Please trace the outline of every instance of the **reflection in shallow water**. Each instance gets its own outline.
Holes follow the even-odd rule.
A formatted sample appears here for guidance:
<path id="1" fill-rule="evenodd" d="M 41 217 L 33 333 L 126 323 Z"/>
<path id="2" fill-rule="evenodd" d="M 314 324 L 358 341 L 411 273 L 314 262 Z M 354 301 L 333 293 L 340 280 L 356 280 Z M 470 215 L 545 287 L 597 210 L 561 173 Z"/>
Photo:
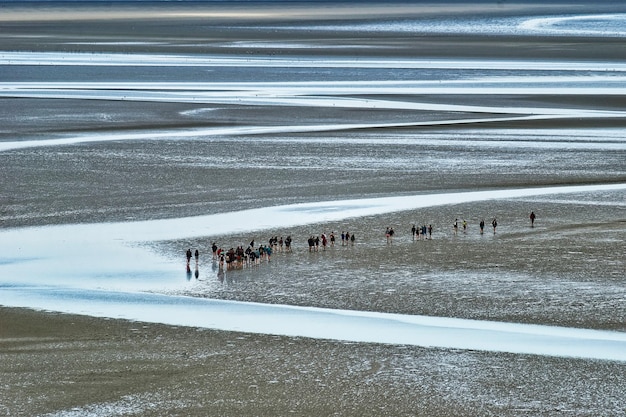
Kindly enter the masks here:
<path id="1" fill-rule="evenodd" d="M 15 262 L 0 264 L 4 290 L 0 294 L 0 304 L 83 314 L 232 330 L 383 343 L 396 343 L 554 355 L 626 360 L 626 334 L 522 325 L 335 310 L 229 302 L 134 292 L 138 290 L 157 292 L 176 287 L 179 281 L 171 278 L 172 265 L 157 256 L 130 244 L 137 241 L 195 236 L 208 236 L 245 230 L 301 225 L 361 216 L 408 210 L 415 208 L 475 201 L 598 191 L 616 191 L 626 189 L 626 184 L 505 190 L 413 196 L 299 204 L 245 211 L 247 215 L 228 213 L 195 218 L 126 223 L 93 224 L 7 230 L 0 232 L 0 248 Z M 15 248 L 34 247 L 37 252 L 49 254 L 47 260 L 35 261 Z M 68 257 L 81 258 L 83 266 L 95 263 L 88 268 L 80 268 L 80 274 L 72 275 Z M 230 274 L 218 267 L 217 280 L 231 284 Z M 316 210 L 321 207 L 344 207 L 344 210 Z M 129 263 L 117 262 L 112 266 L 108 261 L 129 258 Z M 187 279 L 192 280 L 192 270 L 187 265 Z M 138 269 L 143 272 L 134 280 L 130 279 Z M 237 218 L 237 222 L 224 221 L 225 216 Z M 57 242 L 62 240 L 64 244 L 59 251 Z M 58 280 L 51 280 L 51 276 L 64 277 Z M 262 223 L 257 219 L 273 219 Z M 157 276 L 166 281 L 155 282 Z M 196 263 L 196 277 L 200 271 Z"/>

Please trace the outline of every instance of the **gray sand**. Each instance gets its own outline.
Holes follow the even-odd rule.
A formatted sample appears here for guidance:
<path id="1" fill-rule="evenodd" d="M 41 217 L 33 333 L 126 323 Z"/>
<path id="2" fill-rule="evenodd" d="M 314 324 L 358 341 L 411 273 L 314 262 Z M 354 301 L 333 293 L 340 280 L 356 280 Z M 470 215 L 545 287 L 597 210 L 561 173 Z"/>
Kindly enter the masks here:
<path id="1" fill-rule="evenodd" d="M 480 415 L 620 416 L 625 411 L 626 364 L 610 362 L 341 342 L 232 333 L 0 308 L 0 415 L 198 415 L 400 415 L 453 416 Z M 253 232 L 239 236 L 210 236 L 195 240 L 154 243 L 151 247 L 183 265 L 183 247 L 202 247 L 199 282 L 187 294 L 204 297 L 626 331 L 625 283 L 626 221 L 623 193 L 594 193 L 450 206 L 282 230 Z M 398 150 L 378 139 L 455 137 L 460 132 L 430 129 L 357 131 L 319 135 L 261 136 L 204 140 L 119 142 L 11 151 L 0 154 L 1 227 L 178 217 L 297 202 L 515 187 L 626 182 L 625 152 L 547 149 L 536 155 L 523 149 L 414 144 Z M 366 33 L 275 31 L 270 26 L 300 21 L 310 11 L 300 7 L 278 19 L 231 17 L 154 18 L 162 9 L 144 9 L 142 19 L 126 10 L 123 18 L 110 9 L 97 12 L 110 20 L 63 22 L 49 17 L 79 19 L 73 10 L 26 11 L 27 21 L 10 21 L 11 13 L 4 13 L 0 50 L 301 54 L 304 50 L 236 49 L 231 42 L 293 40 L 306 44 L 349 45 L 349 49 L 323 49 L 320 54 L 358 54 L 362 45 L 376 45 L 367 54 L 389 56 L 562 58 L 624 60 L 622 39 L 585 38 L 433 36 L 416 39 L 393 33 L 374 39 Z M 431 119 L 448 115 L 320 109 L 306 114 L 290 108 L 223 106 L 211 119 L 181 116 L 182 112 L 203 109 L 200 105 L 0 99 L 1 141 L 115 130 L 322 122 Z M 294 254 L 277 253 L 271 264 L 229 273 L 225 282 L 218 282 L 208 251 L 212 239 L 227 247 L 289 233 L 296 238 Z M 560 105 L 623 109 L 623 97 L 470 97 L 457 97 L 458 103 L 502 105 L 523 101 L 530 106 Z M 304 245 L 307 235 L 346 229 L 357 234 L 357 245 L 309 254 Z M 24 68 L 20 73 L 4 66 L 0 70 L 7 81 L 62 80 L 85 76 L 84 69 Z M 601 120 L 482 125 L 484 134 L 495 128 L 623 127 L 623 123 Z M 411 223 L 433 223 L 434 240 L 412 242 L 409 233 Z M 77 45 L 76 41 L 168 41 L 165 45 Z M 497 216 L 500 223 L 495 237 L 488 225 L 484 235 L 478 234 L 478 220 Z M 489 7 L 491 13 L 519 14 L 532 9 L 510 6 Z M 455 217 L 469 221 L 468 232 L 454 235 L 451 226 Z M 416 13 L 467 13 L 466 7 L 420 10 Z M 384 228 L 392 225 L 399 234 L 392 245 L 385 244 Z M 380 8 L 361 8 L 354 19 L 380 15 Z M 181 70 L 161 76 L 197 78 L 197 73 Z M 401 7 L 387 9 L 390 19 L 409 12 Z M 539 213 L 536 228 L 529 228 L 529 210 Z M 249 144 L 245 153 L 227 149 L 232 144 Z M 129 70 L 128 77 L 140 80 L 143 72 Z M 33 116 L 32 123 L 23 124 L 24 114 Z M 225 71 L 214 76 L 238 77 Z M 427 155 L 427 163 L 413 163 Z M 126 76 L 111 71 L 110 78 Z"/>

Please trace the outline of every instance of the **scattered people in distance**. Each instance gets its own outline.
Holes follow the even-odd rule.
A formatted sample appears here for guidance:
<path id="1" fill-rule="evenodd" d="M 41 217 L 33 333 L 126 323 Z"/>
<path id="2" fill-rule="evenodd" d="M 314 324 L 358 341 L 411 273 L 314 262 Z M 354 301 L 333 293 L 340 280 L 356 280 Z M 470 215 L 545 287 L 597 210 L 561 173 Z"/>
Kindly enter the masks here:
<path id="1" fill-rule="evenodd" d="M 428 229 L 429 239 L 432 240 L 432 236 L 433 228 L 432 224 L 429 224 Z"/>
<path id="2" fill-rule="evenodd" d="M 347 231 L 345 236 L 346 242 L 347 245 L 350 240 L 350 233 L 348 232 Z"/>
<path id="3" fill-rule="evenodd" d="M 453 222 L 453 226 L 454 234 L 456 235 L 458 231 L 458 219 L 455 219 L 454 224 Z"/>
<path id="4" fill-rule="evenodd" d="M 290 235 L 286 237 L 285 243 L 286 251 L 289 252 L 291 252 L 291 247 L 292 239 Z"/>
<path id="5" fill-rule="evenodd" d="M 333 247 L 334 247 L 335 241 L 335 235 L 333 231 L 331 231 L 330 236 L 330 246 Z"/>
<path id="6" fill-rule="evenodd" d="M 422 231 L 422 235 L 425 241 L 427 238 L 427 229 L 428 231 L 426 224 L 424 224 L 421 229 Z"/>
<path id="7" fill-rule="evenodd" d="M 411 229 L 412 237 L 413 242 L 415 239 L 416 233 L 416 229 L 417 231 L 415 224 L 413 224 Z"/>
<path id="8" fill-rule="evenodd" d="M 467 221 L 464 219 L 462 223 L 463 231 L 465 233 L 466 233 L 467 227 Z"/>
<path id="9" fill-rule="evenodd" d="M 355 241 L 355 235 L 353 232 L 350 236 L 351 245 L 354 245 Z"/>
<path id="10" fill-rule="evenodd" d="M 480 230 L 480 234 L 483 234 L 484 232 L 485 223 L 484 219 L 481 219 L 480 223 L 479 224 Z"/>
<path id="11" fill-rule="evenodd" d="M 529 218 L 530 218 L 531 223 L 531 227 L 534 227 L 534 223 L 536 216 L 534 212 L 535 211 L 531 211 Z"/>
<path id="12" fill-rule="evenodd" d="M 190 261 L 192 256 L 192 252 L 190 248 L 186 251 L 187 267 L 189 267 Z"/>
<path id="13" fill-rule="evenodd" d="M 214 241 L 212 244 L 212 249 L 213 259 L 217 259 L 218 254 L 217 253 L 218 247 Z"/>
<path id="14" fill-rule="evenodd" d="M 199 251 L 197 248 L 194 253 L 194 257 L 195 257 L 196 264 L 198 264 L 199 260 Z"/>
<path id="15" fill-rule="evenodd" d="M 492 225 L 494 234 L 496 233 L 497 221 L 495 217 L 494 218 L 492 221 Z"/>
<path id="16" fill-rule="evenodd" d="M 344 246 L 345 242 L 345 237 L 346 239 L 345 233 L 346 232 L 342 231 L 341 236 L 342 246 Z"/>

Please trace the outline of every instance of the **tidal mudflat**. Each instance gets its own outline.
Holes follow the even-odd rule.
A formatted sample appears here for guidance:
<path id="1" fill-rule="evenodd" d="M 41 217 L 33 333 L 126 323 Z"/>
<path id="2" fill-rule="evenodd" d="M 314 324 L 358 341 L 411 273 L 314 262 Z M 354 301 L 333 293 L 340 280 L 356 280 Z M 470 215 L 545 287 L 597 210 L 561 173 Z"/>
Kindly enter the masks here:
<path id="1" fill-rule="evenodd" d="M 7 415 L 284 415 L 622 415 L 626 372 L 623 355 L 625 324 L 626 161 L 623 48 L 624 14 L 612 4 L 589 6 L 554 4 L 508 4 L 384 5 L 325 4 L 324 8 L 299 5 L 155 4 L 10 6 L 3 15 L 0 55 L 0 200 L 0 302 L 1 412 Z M 293 253 L 279 252 L 257 267 L 221 272 L 209 249 L 213 241 L 226 248 L 289 234 L 295 238 Z M 309 253 L 306 237 L 345 230 L 357 235 L 355 243 Z M 412 240 L 411 224 L 433 225 L 432 240 Z M 185 271 L 184 250 L 199 248 L 197 275 Z M 453 233 L 453 221 L 468 220 L 468 230 Z M 383 231 L 391 225 L 398 234 L 387 244 Z M 533 228 L 527 219 L 531 209 L 539 216 Z M 499 224 L 495 234 L 488 225 L 495 216 Z M 483 218 L 488 226 L 482 235 L 477 226 Z"/>

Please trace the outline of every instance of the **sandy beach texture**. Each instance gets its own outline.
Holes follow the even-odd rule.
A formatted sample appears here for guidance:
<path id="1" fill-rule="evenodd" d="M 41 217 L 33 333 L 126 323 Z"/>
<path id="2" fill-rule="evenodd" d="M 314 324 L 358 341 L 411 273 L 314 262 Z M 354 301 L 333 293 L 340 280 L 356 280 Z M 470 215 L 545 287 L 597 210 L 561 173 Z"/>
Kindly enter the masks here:
<path id="1" fill-rule="evenodd" d="M 623 37 L 485 32 L 466 34 L 396 30 L 372 32 L 372 25 L 415 19 L 481 22 L 484 17 L 525 19 L 562 14 L 564 4 L 489 2 L 476 5 L 384 4 L 265 5 L 259 3 L 171 5 L 1 5 L 0 24 L 0 168 L 0 229 L 44 226 L 175 218 L 307 202 L 514 188 L 626 183 L 625 116 Z M 110 319 L 0 306 L 0 416 L 239 416 L 246 415 L 377 416 L 623 416 L 626 409 L 626 362 L 274 336 Z M 545 325 L 626 332 L 626 198 L 624 189 L 455 204 L 280 229 L 260 230 L 143 243 L 145 247 L 180 267 L 181 285 L 169 294 L 230 300 Z M 213 240 L 224 248 L 289 234 L 295 237 L 294 253 L 275 253 L 271 263 L 228 273 L 220 279 L 208 248 Z M 512 63 L 510 80 L 505 69 L 411 69 L 402 60 L 414 59 L 480 62 L 566 62 L 569 73 L 541 88 L 530 78 L 544 74 L 538 69 L 520 75 Z M 177 54 L 175 65 L 92 65 L 83 57 L 80 65 L 60 65 L 59 60 L 82 54 Z M 305 246 L 308 235 L 344 231 L 356 233 L 357 243 L 310 254 Z M 575 2 L 566 6 L 572 14 L 624 13 L 612 2 L 588 6 Z M 201 248 L 197 278 L 185 279 L 183 252 L 188 247 Z M 215 64 L 215 60 L 244 56 L 250 61 L 285 59 L 283 66 Z M 412 241 L 411 224 L 433 224 L 433 240 Z M 576 65 L 596 65 L 590 93 Z M 180 57 L 209 57 L 206 65 L 183 63 Z M 454 219 L 468 220 L 468 232 L 451 230 Z M 398 232 L 392 245 L 385 242 L 384 229 L 391 226 Z M 443 89 L 418 90 L 413 83 L 426 81 Z M 194 90 L 196 82 L 210 84 L 210 95 Z M 395 60 L 392 69 L 376 69 L 380 60 Z M 527 217 L 532 209 L 539 215 L 533 229 Z M 495 235 L 489 224 L 494 216 L 500 220 Z M 487 221 L 484 235 L 477 232 L 480 219 Z M 485 93 L 477 94 L 475 82 L 484 83 Z M 402 83 L 392 91 L 386 82 Z M 30 59 L 16 66 L 14 59 Z"/>

